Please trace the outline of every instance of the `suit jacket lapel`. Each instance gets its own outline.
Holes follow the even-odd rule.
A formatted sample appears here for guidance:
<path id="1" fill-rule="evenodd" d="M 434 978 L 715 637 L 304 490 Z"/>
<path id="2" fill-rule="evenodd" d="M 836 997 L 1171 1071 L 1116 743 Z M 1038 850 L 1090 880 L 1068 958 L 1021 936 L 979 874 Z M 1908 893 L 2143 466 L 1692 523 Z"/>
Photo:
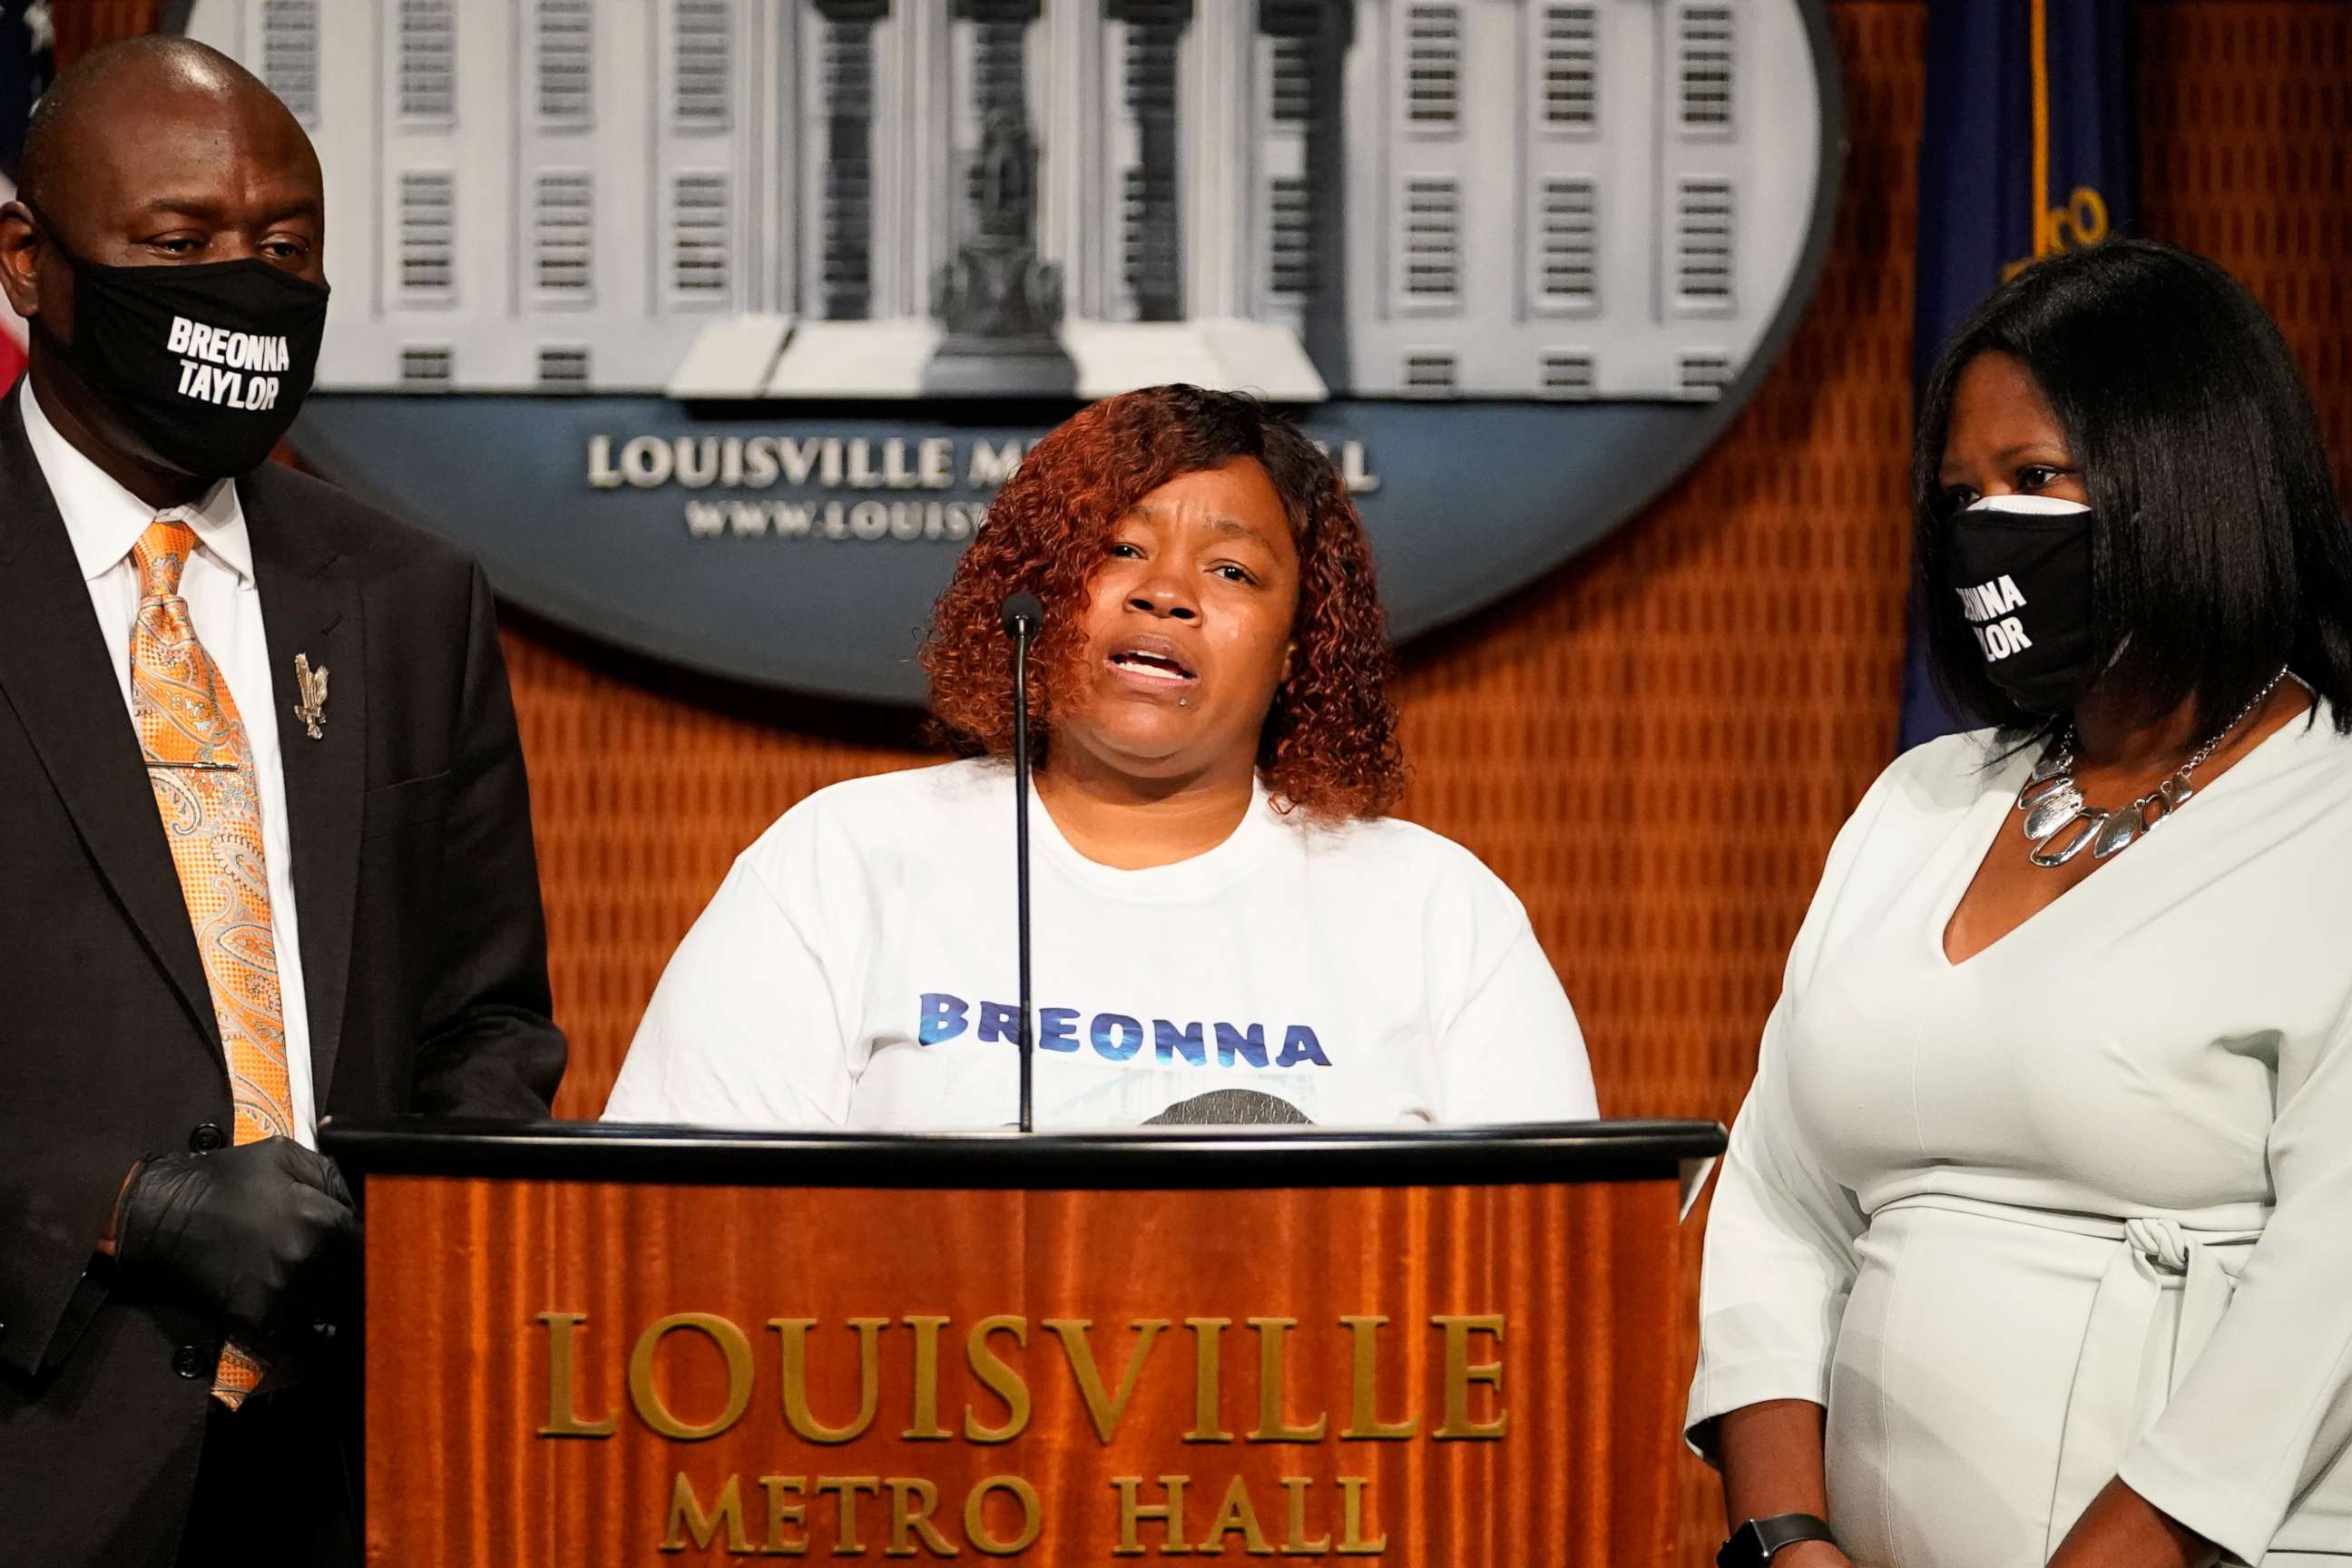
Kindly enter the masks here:
<path id="1" fill-rule="evenodd" d="M 356 899 L 366 737 L 362 601 L 352 562 L 324 543 L 305 521 L 271 503 L 283 499 L 267 468 L 239 483 L 266 627 L 291 844 L 317 1113 L 325 1116 L 348 991 Z M 296 710 L 303 697 L 295 676 L 298 653 L 330 677 L 320 738 L 313 740 Z"/>
<path id="2" fill-rule="evenodd" d="M 137 741 L 113 667 L 130 653 L 107 647 L 65 527 L 27 440 L 16 398 L 0 409 L 0 694 L 16 713 L 89 854 L 216 1055 L 221 1049 L 207 982 Z"/>

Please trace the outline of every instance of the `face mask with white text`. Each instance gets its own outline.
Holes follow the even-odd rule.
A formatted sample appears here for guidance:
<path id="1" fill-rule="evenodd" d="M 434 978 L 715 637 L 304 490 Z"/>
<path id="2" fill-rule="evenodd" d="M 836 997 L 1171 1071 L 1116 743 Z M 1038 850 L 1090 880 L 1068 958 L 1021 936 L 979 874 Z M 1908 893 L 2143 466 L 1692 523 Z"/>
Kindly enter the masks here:
<path id="1" fill-rule="evenodd" d="M 1950 519 L 1947 546 L 1948 582 L 1982 656 L 1989 679 L 2021 708 L 2038 716 L 2065 713 L 2086 692 L 2108 662 L 2100 645 L 2093 584 L 2094 514 L 2082 503 L 2043 496 L 2005 495 L 1985 497 Z"/>
<path id="2" fill-rule="evenodd" d="M 290 426 L 313 379 L 327 313 L 329 289 L 257 258 L 190 265 L 109 266 L 92 262 L 68 250 L 44 217 L 45 237 L 72 269 L 75 283 L 73 336 L 63 342 L 37 317 L 33 324 L 127 428 L 168 465 L 201 479 L 242 475 L 266 460 Z"/>

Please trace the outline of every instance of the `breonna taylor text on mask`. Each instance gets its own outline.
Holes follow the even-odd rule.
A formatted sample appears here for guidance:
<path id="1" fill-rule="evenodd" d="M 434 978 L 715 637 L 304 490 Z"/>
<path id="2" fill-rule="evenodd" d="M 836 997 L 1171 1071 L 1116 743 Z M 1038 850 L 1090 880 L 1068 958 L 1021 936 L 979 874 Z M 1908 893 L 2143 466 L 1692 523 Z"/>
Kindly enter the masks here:
<path id="1" fill-rule="evenodd" d="M 279 393 L 278 375 L 290 367 L 291 356 L 285 336 L 229 331 L 175 316 L 170 332 L 167 351 L 181 357 L 178 393 L 192 399 L 230 408 L 258 411 L 274 407 Z"/>
<path id="2" fill-rule="evenodd" d="M 1957 590 L 1964 614 L 1988 663 L 1996 662 L 2034 645 L 2011 611 L 2024 607 L 2028 602 L 2010 575 L 2003 574 L 1990 582 Z"/>

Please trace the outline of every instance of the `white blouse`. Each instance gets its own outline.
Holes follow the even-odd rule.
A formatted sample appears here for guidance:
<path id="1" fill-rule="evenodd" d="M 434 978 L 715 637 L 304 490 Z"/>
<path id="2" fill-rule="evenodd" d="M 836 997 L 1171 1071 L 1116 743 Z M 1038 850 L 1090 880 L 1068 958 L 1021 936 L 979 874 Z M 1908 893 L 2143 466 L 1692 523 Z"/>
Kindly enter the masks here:
<path id="1" fill-rule="evenodd" d="M 2271 734 L 2153 832 L 1981 952 L 1952 964 L 1942 933 L 1996 835 L 2020 831 L 2012 803 L 2033 756 L 2000 756 L 1985 734 L 1944 739 L 1906 753 L 1877 780 L 1835 841 L 1764 1032 L 1758 1076 L 1734 1131 L 1706 1237 L 1700 1360 L 1687 1411 L 1696 1443 L 1712 1416 L 1767 1399 L 1799 1398 L 1826 1405 L 1830 1521 L 1848 1555 L 1869 1568 L 1978 1568 L 2044 1563 L 2097 1490 L 2114 1476 L 2244 1563 L 2352 1563 L 2352 744 L 2322 716 Z"/>

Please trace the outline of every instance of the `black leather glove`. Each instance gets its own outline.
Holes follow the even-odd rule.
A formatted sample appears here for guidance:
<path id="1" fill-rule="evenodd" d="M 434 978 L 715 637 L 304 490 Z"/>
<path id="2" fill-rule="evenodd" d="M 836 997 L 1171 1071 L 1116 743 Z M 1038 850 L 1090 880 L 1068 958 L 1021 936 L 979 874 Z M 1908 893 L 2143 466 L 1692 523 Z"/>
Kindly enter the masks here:
<path id="1" fill-rule="evenodd" d="M 282 1352 L 305 1346 L 316 1323 L 332 1322 L 357 1300 L 359 1227 L 351 1195 L 331 1162 L 286 1137 L 273 1137 L 215 1152 L 152 1155 L 139 1163 L 121 1199 L 115 1268 L 125 1281 L 202 1310 L 226 1334 L 257 1352 Z"/>

